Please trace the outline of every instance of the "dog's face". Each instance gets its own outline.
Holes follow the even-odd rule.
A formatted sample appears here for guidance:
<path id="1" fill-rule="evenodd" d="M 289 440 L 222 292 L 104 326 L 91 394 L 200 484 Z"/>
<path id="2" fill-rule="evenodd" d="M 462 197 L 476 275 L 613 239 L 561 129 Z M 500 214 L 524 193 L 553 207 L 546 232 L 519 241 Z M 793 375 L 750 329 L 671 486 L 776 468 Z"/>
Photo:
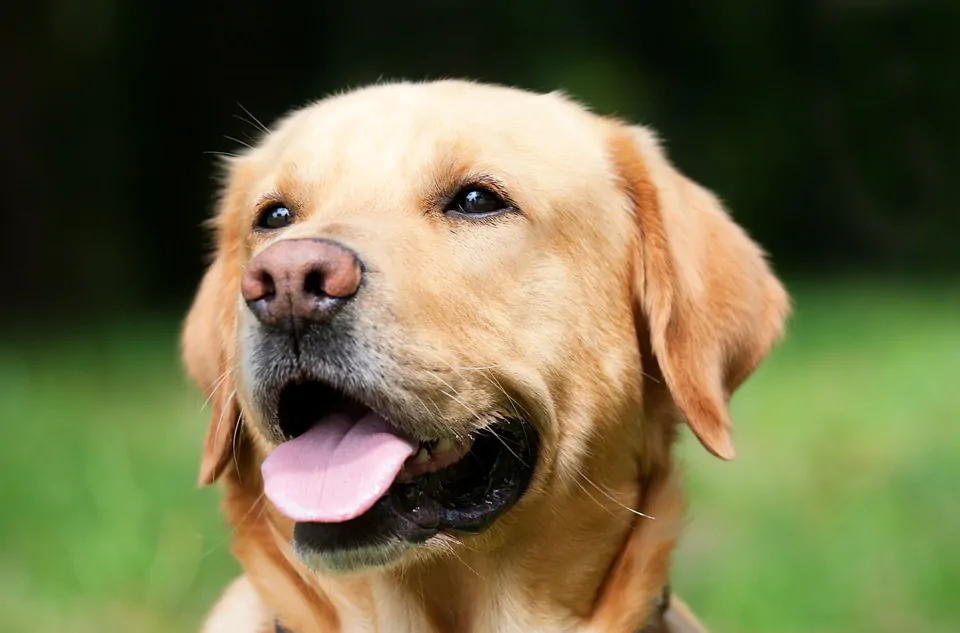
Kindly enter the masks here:
<path id="1" fill-rule="evenodd" d="M 184 353 L 191 376 L 213 396 L 214 410 L 201 473 L 204 483 L 216 478 L 234 451 L 237 419 L 262 465 L 262 485 L 274 508 L 294 522 L 291 538 L 299 557 L 313 568 L 345 570 L 390 563 L 437 548 L 445 535 L 477 535 L 488 548 L 509 537 L 510 517 L 545 511 L 586 471 L 611 470 L 633 478 L 644 450 L 644 376 L 661 375 L 676 406 L 708 449 L 723 457 L 732 456 L 725 402 L 778 337 L 786 310 L 786 296 L 750 240 L 728 219 L 712 196 L 674 171 L 646 131 L 599 118 L 562 97 L 459 82 L 377 86 L 320 102 L 288 117 L 255 148 L 230 162 L 228 181 L 216 221 L 217 251 L 184 329 Z"/>

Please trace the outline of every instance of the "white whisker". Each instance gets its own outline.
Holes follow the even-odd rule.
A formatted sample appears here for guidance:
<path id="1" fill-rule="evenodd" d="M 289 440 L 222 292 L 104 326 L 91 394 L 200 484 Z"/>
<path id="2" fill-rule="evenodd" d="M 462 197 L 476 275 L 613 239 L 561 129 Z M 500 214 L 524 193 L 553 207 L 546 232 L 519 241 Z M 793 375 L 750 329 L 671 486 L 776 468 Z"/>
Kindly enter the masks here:
<path id="1" fill-rule="evenodd" d="M 418 400 L 422 406 L 424 411 L 425 415 L 430 416 L 431 414 L 429 408 L 424 400 L 417 394 L 413 391 L 409 391 L 408 393 Z M 442 417 L 441 411 L 437 405 L 431 401 L 438 417 Z"/>
<path id="2" fill-rule="evenodd" d="M 267 134 L 269 134 L 269 129 L 258 119 L 245 107 L 241 103 L 237 102 L 237 105 L 249 116 L 252 121 L 250 121 L 238 116 L 237 118 L 246 122 L 252 125 Z"/>
<path id="3" fill-rule="evenodd" d="M 244 421 L 242 413 L 238 413 L 237 419 L 235 425 L 232 441 L 232 448 L 233 458 L 239 482 L 242 483 L 242 477 L 239 466 L 237 451 L 237 441 Z"/>
<path id="4" fill-rule="evenodd" d="M 219 388 L 223 383 L 232 373 L 232 368 L 229 368 L 225 371 L 224 371 L 215 383 L 210 392 L 210 393 L 202 404 L 200 408 L 201 411 L 206 407 Z"/>
<path id="5" fill-rule="evenodd" d="M 218 419 L 215 431 L 214 436 L 218 436 L 221 424 L 222 424 L 223 418 L 229 408 L 230 402 L 236 395 L 237 392 L 235 388 L 228 396 L 221 411 L 220 415 Z"/>
<path id="6" fill-rule="evenodd" d="M 435 353 L 436 358 L 447 365 L 450 369 L 458 374 L 462 379 L 466 380 L 460 369 L 475 371 L 479 371 L 481 376 L 496 387 L 508 400 L 516 413 L 521 416 L 523 409 L 507 392 L 499 382 L 495 378 L 486 373 L 486 370 L 498 368 L 503 364 L 498 364 L 474 367 L 456 367 L 440 355 Z"/>
<path id="7" fill-rule="evenodd" d="M 578 480 L 574 479 L 574 483 L 595 503 L 600 507 L 604 509 L 611 517 L 618 518 L 607 506 L 602 503 L 587 490 Z"/>
<path id="8" fill-rule="evenodd" d="M 499 390 L 508 400 L 515 413 L 526 420 L 530 417 L 527 411 L 514 400 L 500 383 L 494 376 L 485 373 L 481 373 L 486 379 L 496 386 Z"/>
<path id="9" fill-rule="evenodd" d="M 484 430 L 492 435 L 522 464 L 525 466 L 527 466 L 526 462 L 521 458 L 497 432 L 494 426 L 490 425 L 492 426 L 487 426 Z"/>
<path id="10" fill-rule="evenodd" d="M 424 370 L 431 375 L 437 380 L 447 386 L 454 394 L 441 389 L 442 393 L 459 404 L 471 414 L 474 419 L 481 420 L 487 417 L 479 414 L 476 410 L 471 407 L 460 397 L 459 392 L 455 387 L 445 380 L 435 372 L 424 368 Z M 498 441 L 500 441 L 509 452 L 522 463 L 524 462 L 501 437 L 495 431 L 492 427 L 489 426 L 485 429 L 490 432 Z M 463 440 L 455 433 L 456 439 Z"/>
<path id="11" fill-rule="evenodd" d="M 438 540 L 437 543 L 443 550 L 451 554 L 470 571 L 483 581 L 487 580 L 468 564 L 457 552 L 454 543 L 459 543 L 459 541 L 453 538 L 448 536 L 448 539 Z"/>
<path id="12" fill-rule="evenodd" d="M 227 139 L 250 149 L 254 148 L 249 144 L 234 137 L 226 135 L 223 137 Z"/>
<path id="13" fill-rule="evenodd" d="M 579 474 L 585 481 L 589 483 L 603 495 L 611 501 L 622 508 L 638 516 L 652 520 L 656 520 L 656 518 L 639 511 L 626 505 L 618 500 L 587 477 L 583 472 L 579 472 Z"/>

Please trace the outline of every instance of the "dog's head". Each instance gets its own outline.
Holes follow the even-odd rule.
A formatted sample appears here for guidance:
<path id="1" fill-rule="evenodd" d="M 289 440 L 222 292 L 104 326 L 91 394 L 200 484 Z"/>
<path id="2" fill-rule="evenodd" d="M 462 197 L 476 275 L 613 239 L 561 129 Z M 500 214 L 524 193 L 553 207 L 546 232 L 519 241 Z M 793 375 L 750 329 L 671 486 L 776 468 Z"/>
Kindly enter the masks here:
<path id="1" fill-rule="evenodd" d="M 510 515 L 552 506 L 586 472 L 616 472 L 620 478 L 635 478 L 651 445 L 648 395 L 659 388 L 708 450 L 723 458 L 733 457 L 727 401 L 779 337 L 787 310 L 787 297 L 753 242 L 729 219 L 714 196 L 674 170 L 649 131 L 596 116 L 563 97 L 447 80 L 443 83 L 379 85 L 322 101 L 288 116 L 253 149 L 232 160 L 215 225 L 218 246 L 186 322 L 182 345 L 188 370 L 214 403 L 199 479 L 212 483 L 230 462 L 241 437 L 261 462 L 264 491 L 276 510 L 293 520 L 294 548 L 311 567 L 344 569 L 387 564 L 430 548 L 443 535 L 510 531 Z"/>

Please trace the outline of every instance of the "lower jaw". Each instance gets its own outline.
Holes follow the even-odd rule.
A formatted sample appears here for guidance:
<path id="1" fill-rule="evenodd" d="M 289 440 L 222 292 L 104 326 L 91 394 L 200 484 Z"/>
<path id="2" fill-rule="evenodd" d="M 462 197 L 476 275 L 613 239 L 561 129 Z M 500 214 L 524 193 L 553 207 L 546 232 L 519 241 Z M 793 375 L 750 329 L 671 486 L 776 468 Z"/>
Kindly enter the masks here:
<path id="1" fill-rule="evenodd" d="M 293 542 L 296 550 L 324 556 L 341 556 L 348 552 L 396 548 L 396 544 L 416 545 L 422 543 L 439 532 L 438 527 L 420 526 L 408 517 L 395 496 L 389 493 L 362 515 L 354 519 L 339 523 L 321 523 L 297 522 L 294 527 Z"/>
<path id="2" fill-rule="evenodd" d="M 322 573 L 344 574 L 374 569 L 388 568 L 400 562 L 415 546 L 410 543 L 397 539 L 374 545 L 361 547 L 354 549 L 344 549 L 328 551 L 319 551 L 308 545 L 303 544 L 295 538 L 293 544 L 293 551 L 297 558 L 311 571 Z"/>

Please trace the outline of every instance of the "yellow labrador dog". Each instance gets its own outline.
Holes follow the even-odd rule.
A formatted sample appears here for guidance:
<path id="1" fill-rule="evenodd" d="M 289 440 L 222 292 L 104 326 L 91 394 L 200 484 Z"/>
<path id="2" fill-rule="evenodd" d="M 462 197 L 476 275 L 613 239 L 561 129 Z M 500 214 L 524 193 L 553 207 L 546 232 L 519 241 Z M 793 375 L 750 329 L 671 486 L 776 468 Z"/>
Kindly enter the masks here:
<path id="1" fill-rule="evenodd" d="M 674 169 L 650 130 L 595 115 L 565 97 L 460 81 L 377 85 L 324 100 L 289 115 L 250 150 L 232 160 L 216 219 L 216 251 L 186 322 L 182 349 L 190 376 L 212 397 L 213 411 L 200 472 L 200 484 L 222 481 L 225 513 L 233 529 L 233 551 L 245 573 L 226 592 L 205 623 L 207 633 L 414 633 L 699 631 L 697 621 L 669 591 L 669 559 L 681 527 L 683 504 L 670 452 L 683 421 L 708 451 L 726 460 L 734 457 L 727 401 L 781 335 L 789 299 L 755 243 L 727 216 L 716 197 Z"/>

